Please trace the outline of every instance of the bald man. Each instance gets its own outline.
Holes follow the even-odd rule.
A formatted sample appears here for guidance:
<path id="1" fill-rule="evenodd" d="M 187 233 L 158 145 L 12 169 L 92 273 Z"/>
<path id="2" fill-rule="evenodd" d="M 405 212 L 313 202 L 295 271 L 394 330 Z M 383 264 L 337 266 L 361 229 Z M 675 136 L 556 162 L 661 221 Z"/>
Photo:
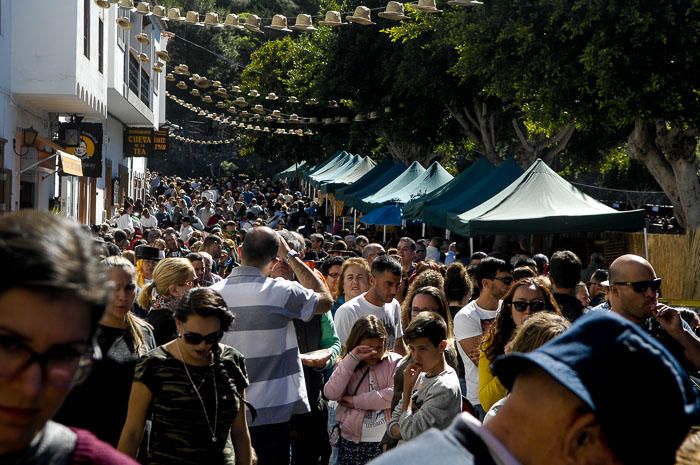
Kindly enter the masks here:
<path id="1" fill-rule="evenodd" d="M 657 276 L 651 264 L 640 256 L 629 254 L 618 257 L 611 265 L 609 272 L 609 298 L 611 310 L 619 315 L 640 325 L 660 341 L 681 363 L 692 374 L 700 369 L 700 340 L 693 332 L 689 325 L 683 321 L 678 310 L 658 303 L 661 281 Z"/>

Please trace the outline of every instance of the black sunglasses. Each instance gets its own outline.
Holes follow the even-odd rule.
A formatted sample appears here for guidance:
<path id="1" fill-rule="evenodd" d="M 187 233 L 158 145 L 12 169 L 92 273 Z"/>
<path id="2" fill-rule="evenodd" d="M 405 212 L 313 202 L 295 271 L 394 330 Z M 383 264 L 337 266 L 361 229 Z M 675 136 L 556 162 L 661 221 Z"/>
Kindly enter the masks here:
<path id="1" fill-rule="evenodd" d="M 221 339 L 223 335 L 222 331 L 218 331 L 203 336 L 203 335 L 196 333 L 189 332 L 182 335 L 186 343 L 194 345 L 198 345 L 204 342 L 207 344 L 213 344 L 218 343 Z"/>
<path id="2" fill-rule="evenodd" d="M 542 300 L 534 300 L 529 302 L 527 301 L 513 301 L 511 304 L 514 309 L 519 312 L 525 312 L 528 306 L 532 312 L 538 312 L 544 310 L 546 306 L 545 302 Z"/>
<path id="3" fill-rule="evenodd" d="M 489 279 L 497 280 L 501 281 L 505 285 L 510 285 L 513 283 L 514 279 L 511 277 L 497 277 L 495 276 Z"/>
<path id="4" fill-rule="evenodd" d="M 644 293 L 647 289 L 651 288 L 655 292 L 659 292 L 662 282 L 662 278 L 656 278 L 647 281 L 627 282 L 614 282 L 611 284 L 620 285 L 624 285 L 631 286 L 634 291 L 638 293 Z"/>

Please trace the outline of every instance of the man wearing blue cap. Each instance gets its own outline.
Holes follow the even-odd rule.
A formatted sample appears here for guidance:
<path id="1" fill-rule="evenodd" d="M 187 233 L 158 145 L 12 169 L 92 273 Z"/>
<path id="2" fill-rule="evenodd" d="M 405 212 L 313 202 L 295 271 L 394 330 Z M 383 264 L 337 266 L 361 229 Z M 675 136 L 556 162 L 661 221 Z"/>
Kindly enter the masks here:
<path id="1" fill-rule="evenodd" d="M 483 427 L 471 416 L 462 413 L 445 431 L 431 430 L 391 452 L 379 457 L 372 465 L 400 464 L 405 465 L 443 464 L 458 465 L 498 464 L 502 465 L 609 464 L 634 465 L 640 464 L 671 465 L 675 462 L 675 452 L 700 414 L 700 398 L 685 372 L 676 359 L 638 325 L 611 312 L 595 312 L 583 316 L 565 333 L 531 353 L 513 353 L 497 358 L 493 365 L 494 372 L 512 393 L 494 419 Z"/>

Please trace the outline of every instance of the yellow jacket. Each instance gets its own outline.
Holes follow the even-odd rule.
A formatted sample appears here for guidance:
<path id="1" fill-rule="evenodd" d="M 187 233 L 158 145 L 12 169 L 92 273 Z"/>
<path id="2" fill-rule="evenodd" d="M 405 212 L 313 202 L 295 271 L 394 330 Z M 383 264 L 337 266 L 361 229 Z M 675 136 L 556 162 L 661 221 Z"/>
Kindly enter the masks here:
<path id="1" fill-rule="evenodd" d="M 479 389 L 478 393 L 481 406 L 487 413 L 493 404 L 507 395 L 507 391 L 498 378 L 491 372 L 491 362 L 487 357 L 485 351 L 481 348 L 478 368 L 479 372 Z"/>

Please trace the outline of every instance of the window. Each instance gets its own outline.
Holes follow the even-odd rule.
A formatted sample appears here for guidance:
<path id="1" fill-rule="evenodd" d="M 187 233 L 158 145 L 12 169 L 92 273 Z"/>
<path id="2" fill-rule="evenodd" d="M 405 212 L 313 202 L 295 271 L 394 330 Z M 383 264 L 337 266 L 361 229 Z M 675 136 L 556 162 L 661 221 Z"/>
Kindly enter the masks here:
<path id="1" fill-rule="evenodd" d="M 100 17 L 98 24 L 98 69 L 100 73 L 103 73 L 104 67 L 104 22 Z"/>
<path id="2" fill-rule="evenodd" d="M 141 82 L 140 80 L 141 90 L 140 97 L 143 103 L 150 108 L 150 77 L 145 69 L 141 68 Z"/>
<path id="3" fill-rule="evenodd" d="M 83 25 L 84 44 L 83 42 L 84 49 L 84 56 L 90 60 L 90 0 L 84 0 Z"/>
<path id="4" fill-rule="evenodd" d="M 139 95 L 139 84 L 140 66 L 138 61 L 136 57 L 131 53 L 129 53 L 129 88 L 134 94 Z"/>
<path id="5" fill-rule="evenodd" d="M 150 77 L 146 70 L 143 68 L 137 58 L 131 53 L 129 53 L 129 66 L 128 85 L 130 90 L 137 96 L 138 96 L 143 103 L 150 108 L 151 104 L 150 85 Z"/>

